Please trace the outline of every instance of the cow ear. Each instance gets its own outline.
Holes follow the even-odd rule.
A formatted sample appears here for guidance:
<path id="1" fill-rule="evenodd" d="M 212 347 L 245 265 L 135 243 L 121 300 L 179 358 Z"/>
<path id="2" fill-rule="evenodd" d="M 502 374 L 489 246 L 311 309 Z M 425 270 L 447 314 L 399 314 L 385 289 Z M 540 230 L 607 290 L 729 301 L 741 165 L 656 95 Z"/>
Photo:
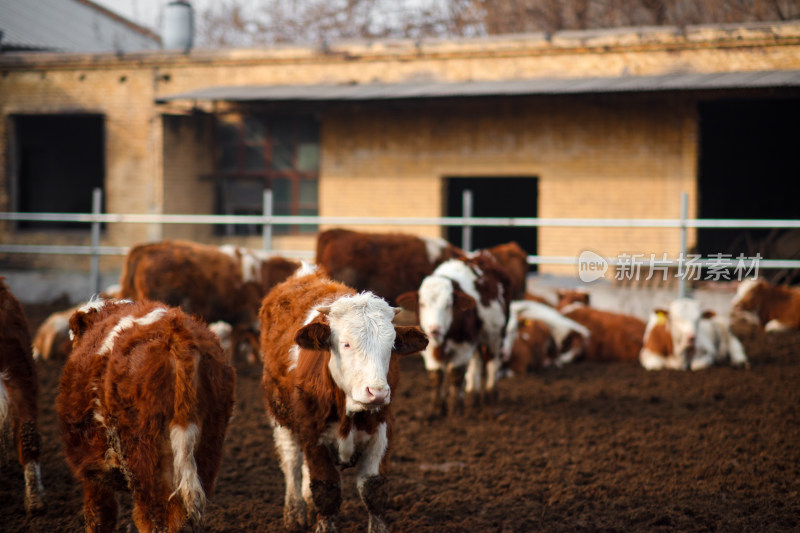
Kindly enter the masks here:
<path id="1" fill-rule="evenodd" d="M 74 341 L 87 330 L 91 322 L 88 318 L 88 313 L 81 311 L 76 311 L 71 316 L 69 320 L 69 332 L 70 340 Z M 90 311 L 90 313 L 94 313 L 94 311 Z"/>
<path id="2" fill-rule="evenodd" d="M 321 350 L 330 349 L 330 339 L 331 333 L 329 325 L 319 322 L 312 322 L 299 329 L 295 336 L 295 343 L 302 348 L 312 350 Z"/>
<path id="3" fill-rule="evenodd" d="M 704 319 L 710 319 L 716 316 L 716 315 L 715 311 L 711 310 L 704 310 L 701 316 Z"/>
<path id="4" fill-rule="evenodd" d="M 423 332 L 417 326 L 395 326 L 396 337 L 393 348 L 393 352 L 400 355 L 405 355 L 417 353 L 425 349 L 429 341 Z"/>
<path id="5" fill-rule="evenodd" d="M 418 291 L 408 291 L 397 296 L 396 301 L 402 308 L 412 312 L 416 312 L 418 307 Z"/>
<path id="6" fill-rule="evenodd" d="M 476 304 L 475 300 L 472 297 L 460 290 L 453 291 L 454 303 L 454 308 L 463 311 L 467 311 L 475 308 Z"/>

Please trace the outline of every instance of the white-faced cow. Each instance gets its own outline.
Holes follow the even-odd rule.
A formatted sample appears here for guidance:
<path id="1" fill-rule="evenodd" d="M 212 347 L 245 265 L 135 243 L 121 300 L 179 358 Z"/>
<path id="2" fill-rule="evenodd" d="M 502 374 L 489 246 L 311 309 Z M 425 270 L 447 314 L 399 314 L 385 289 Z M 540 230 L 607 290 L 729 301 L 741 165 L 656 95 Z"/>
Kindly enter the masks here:
<path id="1" fill-rule="evenodd" d="M 741 282 L 732 301 L 732 319 L 742 318 L 757 325 L 768 332 L 800 329 L 800 289 L 791 287 L 772 284 L 764 280 L 747 279 Z"/>
<path id="2" fill-rule="evenodd" d="M 385 299 L 392 305 L 397 305 L 396 297 L 405 292 L 416 290 L 425 277 L 433 272 L 436 266 L 449 259 L 465 256 L 461 250 L 440 238 L 421 237 L 399 233 L 366 233 L 337 228 L 321 232 L 317 237 L 316 262 L 322 272 L 332 279 L 339 281 L 359 291 L 370 291 Z"/>
<path id="3" fill-rule="evenodd" d="M 656 309 L 649 318 L 644 336 L 643 347 L 640 353 L 640 363 L 648 370 L 670 369 L 687 370 L 699 370 L 715 365 L 727 362 L 734 366 L 748 366 L 748 360 L 743 347 L 740 342 L 729 330 L 728 326 L 715 317 L 713 311 L 703 311 L 696 299 L 682 298 L 671 302 L 668 309 Z"/>
<path id="4" fill-rule="evenodd" d="M 223 440 L 234 402 L 234 371 L 215 336 L 203 323 L 178 309 L 149 301 L 95 300 L 80 308 L 69 320 L 75 345 L 63 369 L 56 405 L 67 464 L 83 486 L 86 531 L 113 531 L 117 518 L 116 490 L 130 490 L 133 501 L 133 521 L 140 532 L 178 532 L 186 523 L 194 529 L 201 526 L 205 503 L 214 486 L 221 460 Z"/>
<path id="5" fill-rule="evenodd" d="M 635 316 L 596 309 L 589 306 L 590 297 L 588 293 L 581 291 L 563 290 L 558 292 L 559 301 L 558 308 L 563 315 L 585 326 L 590 332 L 590 337 L 584 353 L 585 359 L 595 361 L 638 361 L 639 356 L 642 346 L 646 323 Z"/>
<path id="6" fill-rule="evenodd" d="M 359 494 L 369 513 L 369 532 L 388 531 L 385 522 L 387 491 L 388 452 L 391 446 L 394 419 L 390 403 L 397 384 L 399 368 L 396 356 L 419 352 L 428 344 L 424 334 L 415 326 L 394 326 L 392 322 L 396 312 L 386 301 L 368 292 L 359 293 L 340 283 L 328 279 L 310 267 L 303 267 L 297 274 L 274 288 L 265 298 L 260 312 L 261 340 L 264 364 L 263 383 L 267 412 L 273 423 L 273 433 L 286 483 L 284 518 L 287 529 L 307 527 L 309 514 L 318 531 L 332 531 L 341 502 L 340 469 L 355 466 Z"/>
<path id="7" fill-rule="evenodd" d="M 230 246 L 217 247 L 186 241 L 168 240 L 134 246 L 126 257 L 120 283 L 121 287 L 119 297 L 137 301 L 143 299 L 159 301 L 171 306 L 181 307 L 186 312 L 198 316 L 208 323 L 223 321 L 233 325 L 232 344 L 235 351 L 243 344 L 257 351 L 257 317 L 262 298 L 276 284 L 285 279 L 299 267 L 299 263 L 260 251 Z"/>
<path id="8" fill-rule="evenodd" d="M 553 361 L 545 360 L 544 366 L 554 363 L 557 367 L 571 362 L 582 354 L 591 337 L 589 330 L 584 326 L 569 318 L 564 316 L 551 306 L 532 300 L 520 300 L 511 302 L 508 324 L 503 342 L 502 354 L 505 366 L 512 356 L 512 349 L 519 336 L 518 326 L 525 321 L 540 321 L 546 325 L 552 337 L 557 355 Z"/>
<path id="9" fill-rule="evenodd" d="M 418 291 L 411 291 L 398 297 L 398 302 L 404 307 L 417 313 L 420 325 L 430 341 L 423 355 L 433 390 L 432 415 L 449 411 L 462 412 L 464 392 L 473 397 L 473 403 L 479 403 L 482 387 L 487 400 L 495 400 L 497 395 L 496 384 L 500 368 L 502 343 L 509 314 L 508 294 L 510 282 L 505 270 L 488 254 L 482 254 L 468 259 L 453 259 L 445 262 L 422 281 Z"/>
<path id="10" fill-rule="evenodd" d="M 42 507 L 43 488 L 39 462 L 41 446 L 41 439 L 37 424 L 38 409 L 37 396 L 38 387 L 36 370 L 31 353 L 31 345 L 27 319 L 19 302 L 4 282 L 4 278 L 0 277 L 0 464 L 4 461 L 11 451 L 4 444 L 14 442 L 12 447 L 23 470 L 25 481 L 24 503 L 28 512 L 36 511 Z"/>

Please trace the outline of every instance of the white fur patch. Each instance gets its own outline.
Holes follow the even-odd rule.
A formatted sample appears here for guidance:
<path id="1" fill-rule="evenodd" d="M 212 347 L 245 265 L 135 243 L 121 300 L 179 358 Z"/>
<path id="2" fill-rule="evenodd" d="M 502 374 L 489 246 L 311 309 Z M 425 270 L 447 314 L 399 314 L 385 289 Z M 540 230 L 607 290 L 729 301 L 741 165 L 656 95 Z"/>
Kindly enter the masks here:
<path id="1" fill-rule="evenodd" d="M 425 237 L 421 237 L 425 244 L 428 258 L 431 263 L 434 264 L 441 258 L 442 252 L 448 246 L 448 242 L 441 238 Z"/>
<path id="2" fill-rule="evenodd" d="M 197 471 L 197 467 L 194 456 L 194 452 L 200 435 L 200 430 L 196 424 L 190 423 L 187 427 L 173 426 L 170 431 L 170 441 L 173 453 L 174 484 L 175 490 L 169 498 L 179 494 L 184 504 L 186 510 L 191 520 L 197 522 L 202 515 L 206 500 L 206 496 L 202 487 Z"/>
<path id="3" fill-rule="evenodd" d="M 114 343 L 117 337 L 125 330 L 137 326 L 146 326 L 154 323 L 161 319 L 168 311 L 166 308 L 156 308 L 144 316 L 137 318 L 130 316 L 126 316 L 121 318 L 104 340 L 100 349 L 97 355 L 104 355 L 110 352 L 113 348 Z"/>

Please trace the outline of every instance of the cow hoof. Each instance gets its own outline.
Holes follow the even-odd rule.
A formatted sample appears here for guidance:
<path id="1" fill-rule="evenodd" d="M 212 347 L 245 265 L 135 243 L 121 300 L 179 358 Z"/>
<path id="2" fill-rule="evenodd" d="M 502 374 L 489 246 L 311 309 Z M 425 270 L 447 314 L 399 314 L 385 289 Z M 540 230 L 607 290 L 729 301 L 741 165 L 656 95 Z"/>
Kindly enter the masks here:
<path id="1" fill-rule="evenodd" d="M 284 507 L 283 520 L 284 518 L 284 524 L 287 531 L 306 531 L 308 523 L 307 518 L 307 511 L 305 505 L 299 504 L 298 505 L 288 506 Z"/>
<path id="2" fill-rule="evenodd" d="M 315 533 L 335 533 L 336 529 L 334 521 L 332 517 L 323 517 L 318 520 L 315 529 Z"/>
<path id="3" fill-rule="evenodd" d="M 389 533 L 389 529 L 385 522 L 379 517 L 374 515 L 369 515 L 368 533 Z"/>

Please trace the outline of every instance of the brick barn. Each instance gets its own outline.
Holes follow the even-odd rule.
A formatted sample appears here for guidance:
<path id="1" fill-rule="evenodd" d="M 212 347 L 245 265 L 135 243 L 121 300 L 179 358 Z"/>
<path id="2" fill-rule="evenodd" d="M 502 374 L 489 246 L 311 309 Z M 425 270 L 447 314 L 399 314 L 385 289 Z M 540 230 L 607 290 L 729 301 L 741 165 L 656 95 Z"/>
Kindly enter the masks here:
<path id="1" fill-rule="evenodd" d="M 104 212 L 172 214 L 261 213 L 261 190 L 272 189 L 276 215 L 435 217 L 461 214 L 461 191 L 475 192 L 475 216 L 678 218 L 681 191 L 689 192 L 689 215 L 707 218 L 797 218 L 793 187 L 800 175 L 800 160 L 795 154 L 800 113 L 800 22 L 728 26 L 658 27 L 505 36 L 470 40 L 347 42 L 320 49 L 297 47 L 216 51 L 99 53 L 9 52 L 0 55 L 0 210 L 19 212 L 88 212 L 92 188 L 102 187 Z M 475 231 L 476 247 L 517 239 L 530 254 L 574 257 L 587 248 L 609 257 L 621 253 L 678 253 L 679 234 L 666 229 L 506 228 Z M 122 246 L 164 238 L 185 238 L 215 244 L 231 242 L 260 248 L 259 228 L 145 224 L 109 224 L 102 232 L 103 245 Z M 1 221 L 0 244 L 89 244 L 89 226 Z M 87 268 L 86 256 L 0 254 L 0 270 Z M 279 251 L 312 250 L 317 227 L 276 227 L 273 247 Z M 740 232 L 703 230 L 690 234 L 690 244 L 705 253 L 727 252 Z M 406 231 L 445 236 L 460 245 L 459 231 L 414 226 Z M 119 257 L 103 257 L 103 271 L 119 270 Z M 572 267 L 542 266 L 541 271 L 570 273 Z"/>

